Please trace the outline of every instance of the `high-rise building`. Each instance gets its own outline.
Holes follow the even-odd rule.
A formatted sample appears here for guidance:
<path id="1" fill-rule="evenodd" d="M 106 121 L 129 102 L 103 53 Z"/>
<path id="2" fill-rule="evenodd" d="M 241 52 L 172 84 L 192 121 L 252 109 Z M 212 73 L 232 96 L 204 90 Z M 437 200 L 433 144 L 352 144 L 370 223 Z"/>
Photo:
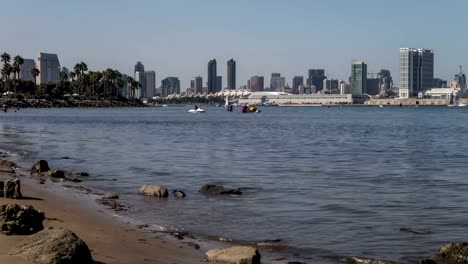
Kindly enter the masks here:
<path id="1" fill-rule="evenodd" d="M 39 57 L 37 59 L 36 65 L 38 69 L 40 72 L 37 78 L 37 84 L 47 83 L 51 82 L 52 83 L 58 83 L 60 79 L 60 65 L 59 60 L 57 54 L 40 53 Z"/>
<path id="2" fill-rule="evenodd" d="M 458 84 L 458 87 L 456 88 L 460 88 L 464 89 L 467 88 L 467 84 L 466 77 L 462 69 L 462 66 L 458 66 L 460 67 L 460 71 L 459 74 L 456 74 L 454 80 L 456 80 Z"/>
<path id="3" fill-rule="evenodd" d="M 235 60 L 231 58 L 227 63 L 227 89 L 236 89 L 236 62 Z"/>
<path id="4" fill-rule="evenodd" d="M 324 79 L 323 82 L 323 90 L 321 91 L 325 91 L 331 93 L 339 93 L 339 80 L 333 79 Z"/>
<path id="5" fill-rule="evenodd" d="M 379 78 L 368 78 L 366 82 L 366 92 L 364 93 L 371 95 L 379 95 L 380 93 L 380 86 L 379 86 L 381 79 Z"/>
<path id="6" fill-rule="evenodd" d="M 178 78 L 176 77 L 167 77 L 161 81 L 161 96 L 163 97 L 167 97 L 168 95 L 175 94 L 180 94 L 180 82 Z"/>
<path id="7" fill-rule="evenodd" d="M 292 82 L 292 90 L 293 94 L 299 94 L 299 87 L 302 85 L 304 85 L 304 80 L 303 76 L 294 76 Z"/>
<path id="8" fill-rule="evenodd" d="M 379 93 L 383 95 L 388 94 L 391 90 L 393 86 L 393 81 L 389 70 L 381 69 L 379 73 L 378 72 L 379 84 Z"/>
<path id="9" fill-rule="evenodd" d="M 145 73 L 144 66 L 140 61 L 138 61 L 134 68 L 134 78 L 140 85 L 134 92 L 134 98 L 146 98 L 146 77 Z"/>
<path id="10" fill-rule="evenodd" d="M 140 61 L 138 61 L 135 66 L 134 69 L 134 73 L 137 72 L 143 72 L 145 71 L 144 66 Z"/>
<path id="11" fill-rule="evenodd" d="M 354 95 L 362 95 L 362 94 L 367 92 L 367 65 L 363 62 L 354 60 L 352 61 L 351 72 L 351 83 L 352 89 L 351 93 Z"/>
<path id="12" fill-rule="evenodd" d="M 200 76 L 196 77 L 195 78 L 195 88 L 194 86 L 195 93 L 200 94 L 204 93 L 203 92 L 203 78 Z"/>
<path id="13" fill-rule="evenodd" d="M 151 98 L 155 96 L 156 82 L 156 75 L 155 71 L 146 71 L 145 74 L 145 86 L 146 94 L 145 98 Z"/>
<path id="14" fill-rule="evenodd" d="M 317 92 L 323 90 L 323 80 L 326 79 L 325 72 L 325 70 L 323 69 L 309 69 L 308 74 L 307 85 L 311 86 L 315 86 Z"/>
<path id="15" fill-rule="evenodd" d="M 433 50 L 408 48 L 400 48 L 400 77 L 399 98 L 405 98 L 418 96 L 418 94 L 424 92 L 428 89 L 432 88 L 434 76 L 434 55 Z"/>
<path id="16" fill-rule="evenodd" d="M 433 87 L 436 88 L 446 88 L 447 86 L 447 80 L 445 80 L 438 78 L 434 78 L 433 81 Z"/>
<path id="17" fill-rule="evenodd" d="M 34 83 L 34 77 L 31 72 L 36 66 L 36 62 L 32 59 L 24 59 L 24 63 L 20 66 L 20 79 L 27 81 L 33 81 Z"/>
<path id="18" fill-rule="evenodd" d="M 213 59 L 209 61 L 208 66 L 208 79 L 207 83 L 208 89 L 208 93 L 215 93 L 218 91 L 217 88 L 217 64 L 215 59 Z"/>
<path id="19" fill-rule="evenodd" d="M 259 91 L 263 91 L 264 89 L 264 77 L 262 76 L 252 76 L 250 79 L 250 91 L 255 92 Z"/>
<path id="20" fill-rule="evenodd" d="M 270 79 L 270 91 L 282 91 L 282 89 L 285 85 L 285 78 L 280 76 L 282 75 L 279 73 L 272 73 Z"/>
<path id="21" fill-rule="evenodd" d="M 218 92 L 222 90 L 222 76 L 217 76 L 216 81 L 216 91 Z"/>

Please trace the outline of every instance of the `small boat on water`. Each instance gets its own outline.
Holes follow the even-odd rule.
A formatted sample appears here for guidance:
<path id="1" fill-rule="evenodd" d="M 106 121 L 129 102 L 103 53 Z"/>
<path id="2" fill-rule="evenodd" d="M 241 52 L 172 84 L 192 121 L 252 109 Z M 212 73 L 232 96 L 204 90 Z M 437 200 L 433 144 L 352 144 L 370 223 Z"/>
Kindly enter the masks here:
<path id="1" fill-rule="evenodd" d="M 196 108 L 198 109 L 192 109 L 188 110 L 188 113 L 203 113 L 207 112 L 205 110 L 201 108 Z"/>
<path id="2" fill-rule="evenodd" d="M 466 104 L 460 103 L 459 102 L 458 107 L 466 107 Z"/>
<path id="3" fill-rule="evenodd" d="M 384 105 L 379 105 L 380 108 L 384 107 L 382 106 Z"/>

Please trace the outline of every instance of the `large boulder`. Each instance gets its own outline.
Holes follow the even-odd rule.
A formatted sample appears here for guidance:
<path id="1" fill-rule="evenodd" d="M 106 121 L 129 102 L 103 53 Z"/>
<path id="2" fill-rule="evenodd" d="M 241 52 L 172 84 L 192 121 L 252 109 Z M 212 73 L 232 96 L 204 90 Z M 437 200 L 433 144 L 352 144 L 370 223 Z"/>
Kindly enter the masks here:
<path id="1" fill-rule="evenodd" d="M 64 229 L 53 229 L 42 231 L 31 236 L 26 239 L 19 245 L 10 251 L 10 255 L 18 255 L 36 264 L 94 264 L 89 248 L 84 241 L 79 238 L 71 231 Z"/>
<path id="2" fill-rule="evenodd" d="M 39 174 L 41 173 L 48 172 L 50 169 L 47 161 L 43 160 L 39 160 L 35 162 L 31 169 L 31 173 L 35 173 Z"/>
<path id="3" fill-rule="evenodd" d="M 200 189 L 200 191 L 201 193 L 213 195 L 241 195 L 242 193 L 243 192 L 238 189 L 229 189 L 224 187 L 220 185 L 216 185 L 209 184 L 205 185 Z"/>
<path id="4" fill-rule="evenodd" d="M 256 248 L 249 246 L 235 246 L 230 248 L 222 249 L 217 249 L 209 250 L 206 254 L 208 261 L 215 262 L 219 262 L 233 264 L 260 264 L 261 255 Z"/>
<path id="5" fill-rule="evenodd" d="M 0 172 L 5 173 L 14 173 L 14 167 L 18 166 L 14 163 L 6 160 L 0 160 Z"/>
<path id="6" fill-rule="evenodd" d="M 4 191 L 3 193 L 5 198 L 16 199 L 22 199 L 23 197 L 21 193 L 20 182 L 21 181 L 17 178 L 13 178 L 6 180 L 4 183 Z"/>
<path id="7" fill-rule="evenodd" d="M 0 180 L 0 198 L 3 197 L 4 197 L 4 181 Z"/>
<path id="8" fill-rule="evenodd" d="M 157 197 L 162 198 L 167 198 L 168 196 L 168 192 L 167 188 L 157 185 L 145 184 L 139 189 L 139 193 L 144 195 Z"/>
<path id="9" fill-rule="evenodd" d="M 468 243 L 447 243 L 438 250 L 437 255 L 438 255 L 443 258 L 450 260 L 456 263 L 468 263 Z"/>
<path id="10" fill-rule="evenodd" d="M 36 210 L 31 206 L 12 204 L 0 205 L 0 233 L 7 235 L 28 235 L 33 234 L 39 231 L 43 230 L 44 213 Z"/>
<path id="11" fill-rule="evenodd" d="M 65 178 L 65 172 L 61 170 L 53 169 L 51 170 L 50 170 L 45 174 L 48 176 L 54 178 L 62 179 Z"/>

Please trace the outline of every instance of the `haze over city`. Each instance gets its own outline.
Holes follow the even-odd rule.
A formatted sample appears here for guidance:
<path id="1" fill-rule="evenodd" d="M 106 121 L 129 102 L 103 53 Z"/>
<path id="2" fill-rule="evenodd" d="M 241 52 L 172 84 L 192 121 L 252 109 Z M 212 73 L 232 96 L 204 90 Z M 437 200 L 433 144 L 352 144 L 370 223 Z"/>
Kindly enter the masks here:
<path id="1" fill-rule="evenodd" d="M 207 62 L 213 58 L 218 59 L 218 73 L 223 76 L 223 87 L 226 87 L 226 61 L 232 57 L 237 61 L 237 86 L 243 85 L 253 75 L 269 76 L 273 72 L 280 72 L 289 84 L 294 75 L 307 75 L 307 68 L 324 68 L 330 78 L 347 80 L 350 75 L 350 64 L 353 59 L 365 61 L 368 66 L 368 72 L 378 72 L 381 68 L 390 70 L 397 85 L 399 81 L 399 47 L 419 47 L 435 50 L 435 66 L 434 77 L 451 80 L 458 71 L 458 67 L 468 60 L 468 52 L 465 47 L 468 40 L 463 28 L 468 2 L 460 0 L 445 2 L 432 0 L 423 2 L 398 0 L 389 2 L 364 0 L 358 2 L 342 1 L 245 1 L 141 1 L 137 4 L 131 1 L 73 1 L 9 1 L 2 4 L 0 49 L 13 54 L 19 54 L 25 58 L 36 58 L 40 52 L 58 53 L 62 66 L 72 68 L 78 61 L 85 61 L 91 70 L 101 70 L 112 67 L 124 73 L 132 73 L 136 61 L 142 61 L 146 68 L 156 70 L 158 87 L 160 81 L 167 76 L 179 76 L 182 90 L 189 86 L 189 82 L 194 76 L 201 75 L 206 82 Z"/>

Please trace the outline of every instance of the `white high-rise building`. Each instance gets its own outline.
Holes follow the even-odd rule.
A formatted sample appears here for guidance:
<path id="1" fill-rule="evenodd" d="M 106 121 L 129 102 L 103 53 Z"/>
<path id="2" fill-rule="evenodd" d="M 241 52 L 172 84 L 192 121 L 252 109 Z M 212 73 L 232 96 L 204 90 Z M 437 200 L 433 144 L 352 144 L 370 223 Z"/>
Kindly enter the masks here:
<path id="1" fill-rule="evenodd" d="M 37 59 L 36 65 L 38 69 L 40 72 L 37 78 L 37 84 L 47 83 L 51 82 L 52 83 L 58 83 L 60 80 L 60 65 L 59 60 L 57 54 L 40 53 L 39 57 Z"/>
<path id="2" fill-rule="evenodd" d="M 20 70 L 20 79 L 21 79 L 25 81 L 33 81 L 34 83 L 34 77 L 31 72 L 36 66 L 36 62 L 32 59 L 24 59 L 24 63 L 21 65 Z"/>
<path id="3" fill-rule="evenodd" d="M 146 92 L 146 98 L 151 98 L 155 96 L 156 80 L 156 75 L 155 71 L 146 71 L 145 74 L 145 82 L 146 88 L 145 86 Z"/>
<path id="4" fill-rule="evenodd" d="M 433 50 L 408 48 L 400 48 L 400 77 L 399 98 L 407 98 L 417 96 L 421 93 L 433 87 L 434 69 L 434 55 Z"/>

